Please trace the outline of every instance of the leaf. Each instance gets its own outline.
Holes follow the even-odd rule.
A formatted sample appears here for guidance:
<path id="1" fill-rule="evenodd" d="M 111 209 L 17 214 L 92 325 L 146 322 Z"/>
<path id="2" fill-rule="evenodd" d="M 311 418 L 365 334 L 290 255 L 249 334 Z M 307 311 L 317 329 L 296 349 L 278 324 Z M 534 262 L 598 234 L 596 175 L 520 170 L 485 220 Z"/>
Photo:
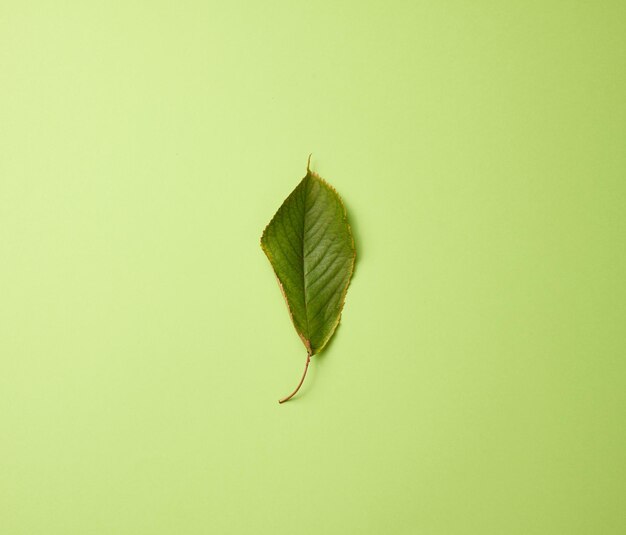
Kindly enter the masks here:
<path id="1" fill-rule="evenodd" d="M 344 205 L 334 188 L 316 174 L 311 172 L 307 163 L 307 174 L 284 202 L 265 229 L 261 238 L 261 246 L 273 268 L 288 308 L 293 324 L 307 351 L 307 359 L 302 379 L 293 393 L 279 402 L 287 401 L 298 391 L 304 380 L 312 356 L 322 351 L 332 336 L 339 322 L 348 286 L 353 272 L 355 260 L 355 248 Z"/>

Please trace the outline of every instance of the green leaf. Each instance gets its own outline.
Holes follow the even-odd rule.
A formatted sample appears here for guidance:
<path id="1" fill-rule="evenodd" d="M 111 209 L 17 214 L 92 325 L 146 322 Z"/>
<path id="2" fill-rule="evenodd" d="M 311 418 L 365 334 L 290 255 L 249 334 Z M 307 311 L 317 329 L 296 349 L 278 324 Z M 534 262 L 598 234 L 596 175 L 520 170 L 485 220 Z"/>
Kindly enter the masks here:
<path id="1" fill-rule="evenodd" d="M 295 328 L 307 351 L 307 360 L 303 376 L 296 390 L 280 402 L 288 401 L 297 391 L 303 382 L 311 356 L 320 352 L 332 336 L 339 322 L 346 294 L 355 263 L 355 248 L 344 205 L 334 188 L 316 174 L 311 172 L 307 163 L 307 174 L 284 202 L 265 229 L 261 238 L 261 246 L 273 267 Z"/>

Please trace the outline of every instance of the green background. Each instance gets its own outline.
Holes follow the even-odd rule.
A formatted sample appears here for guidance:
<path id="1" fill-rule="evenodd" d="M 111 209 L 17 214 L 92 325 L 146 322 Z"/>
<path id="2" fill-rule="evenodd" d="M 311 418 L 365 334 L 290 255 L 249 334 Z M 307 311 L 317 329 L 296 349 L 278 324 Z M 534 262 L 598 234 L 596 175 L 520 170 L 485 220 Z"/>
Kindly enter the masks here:
<path id="1" fill-rule="evenodd" d="M 263 2 L 38 2 L 0 1 L 0 531 L 2 535 L 177 534 L 622 534 L 626 532 L 626 363 L 626 5 L 623 1 Z M 310 151 L 313 169 L 331 182 L 344 197 L 355 232 L 358 260 L 340 328 L 325 352 L 314 359 L 301 395 L 282 407 L 276 402 L 296 385 L 306 358 L 259 242 L 262 229 L 304 173 Z"/>

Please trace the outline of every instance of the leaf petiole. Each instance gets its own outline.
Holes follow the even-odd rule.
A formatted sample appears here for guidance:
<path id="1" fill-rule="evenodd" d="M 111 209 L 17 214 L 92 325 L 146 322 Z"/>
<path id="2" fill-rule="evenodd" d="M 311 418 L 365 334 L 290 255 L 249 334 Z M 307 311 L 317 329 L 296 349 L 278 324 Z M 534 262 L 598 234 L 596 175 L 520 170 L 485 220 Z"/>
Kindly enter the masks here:
<path id="1" fill-rule="evenodd" d="M 299 383 L 293 392 L 289 395 L 279 400 L 279 404 L 286 402 L 292 398 L 299 390 L 305 379 L 309 364 L 312 356 L 310 352 L 307 352 L 307 358 L 303 374 Z"/>

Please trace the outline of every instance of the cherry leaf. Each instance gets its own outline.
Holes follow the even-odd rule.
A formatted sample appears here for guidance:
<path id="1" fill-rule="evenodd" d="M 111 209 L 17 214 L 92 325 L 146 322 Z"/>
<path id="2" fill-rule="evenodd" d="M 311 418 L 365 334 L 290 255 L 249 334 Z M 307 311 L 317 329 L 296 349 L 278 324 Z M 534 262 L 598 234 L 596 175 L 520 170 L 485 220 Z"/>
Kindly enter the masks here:
<path id="1" fill-rule="evenodd" d="M 355 246 L 343 203 L 334 188 L 310 169 L 307 163 L 307 174 L 282 204 L 262 234 L 261 246 L 272 266 L 288 308 L 292 322 L 307 351 L 306 365 L 300 382 L 293 393 L 278 402 L 282 403 L 287 401 L 296 394 L 303 382 L 312 356 L 321 352 L 332 336 L 340 320 L 345 298 L 355 264 Z"/>

